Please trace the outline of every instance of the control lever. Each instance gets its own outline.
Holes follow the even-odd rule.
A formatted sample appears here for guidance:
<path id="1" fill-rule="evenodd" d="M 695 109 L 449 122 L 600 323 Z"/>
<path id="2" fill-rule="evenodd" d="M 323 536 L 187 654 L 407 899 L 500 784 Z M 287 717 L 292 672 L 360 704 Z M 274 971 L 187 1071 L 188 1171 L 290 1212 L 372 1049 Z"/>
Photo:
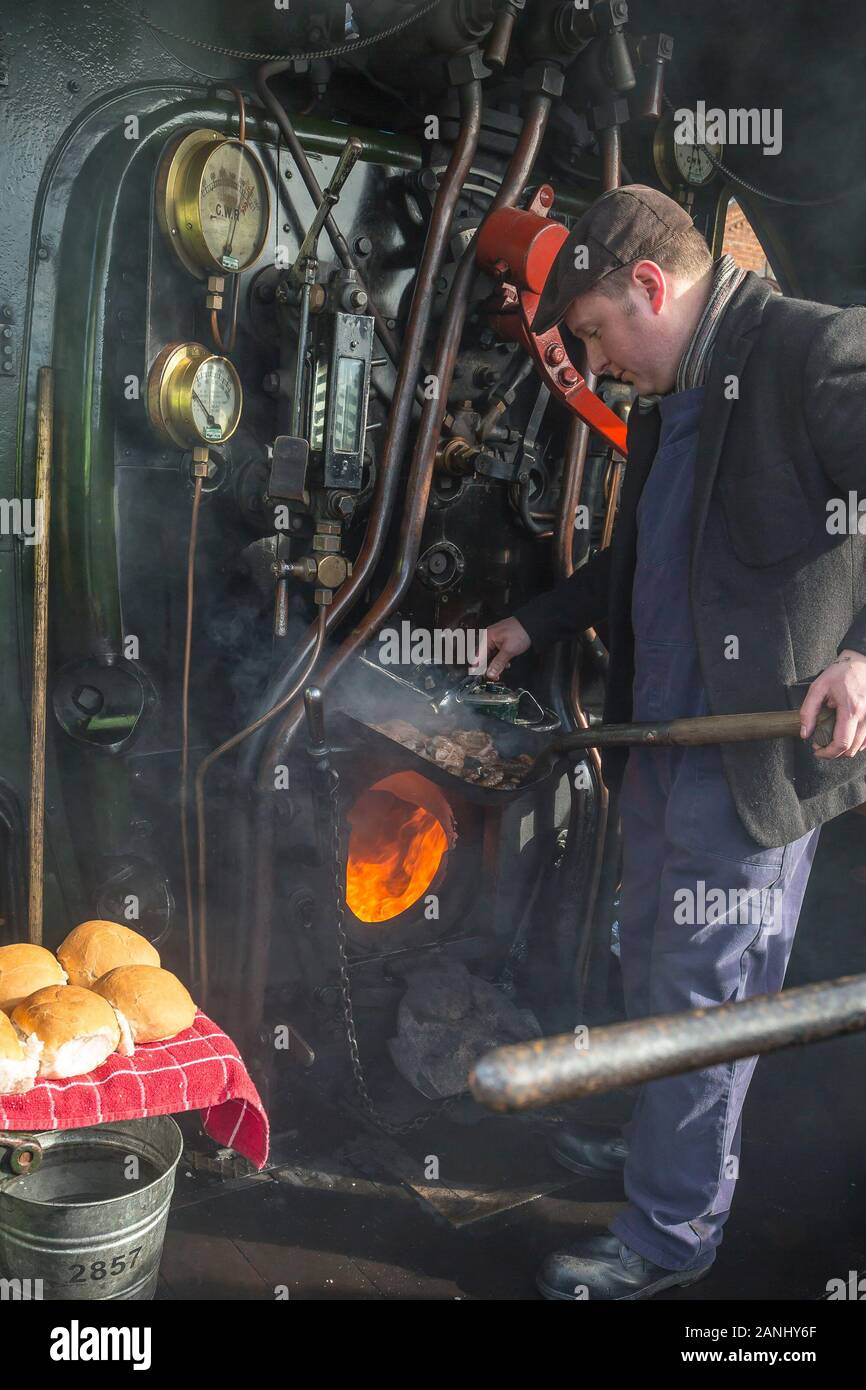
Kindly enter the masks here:
<path id="1" fill-rule="evenodd" d="M 303 277 L 303 265 L 306 260 L 315 256 L 318 239 L 325 222 L 339 198 L 343 185 L 363 150 L 363 142 L 356 136 L 350 136 L 342 150 L 328 186 L 323 192 L 322 199 L 309 229 L 300 248 L 295 262 L 289 272 L 290 278 L 296 283 L 300 283 Z"/>

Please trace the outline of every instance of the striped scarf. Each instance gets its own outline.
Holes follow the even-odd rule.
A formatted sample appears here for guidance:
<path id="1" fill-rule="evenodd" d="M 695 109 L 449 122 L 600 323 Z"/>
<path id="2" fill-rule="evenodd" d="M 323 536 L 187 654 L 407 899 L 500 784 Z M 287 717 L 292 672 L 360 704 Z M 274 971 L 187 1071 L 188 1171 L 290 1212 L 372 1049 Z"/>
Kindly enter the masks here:
<path id="1" fill-rule="evenodd" d="M 674 389 L 678 392 L 704 385 L 718 328 L 731 297 L 746 277 L 747 272 L 738 266 L 729 254 L 725 254 L 714 262 L 712 280 L 708 300 L 691 340 L 684 353 L 679 365 Z"/>

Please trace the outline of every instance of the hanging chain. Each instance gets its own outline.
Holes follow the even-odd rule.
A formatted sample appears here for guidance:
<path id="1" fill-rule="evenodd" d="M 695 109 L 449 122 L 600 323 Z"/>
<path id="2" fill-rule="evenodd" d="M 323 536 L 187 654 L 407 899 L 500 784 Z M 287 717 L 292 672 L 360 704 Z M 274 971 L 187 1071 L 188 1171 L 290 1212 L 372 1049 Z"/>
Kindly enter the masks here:
<path id="1" fill-rule="evenodd" d="M 378 32 L 323 49 L 313 51 L 305 50 L 279 54 L 250 52 L 219 45 L 188 35 L 184 35 L 153 22 L 143 13 L 136 13 L 125 0 L 115 0 L 116 4 L 134 20 L 142 24 L 155 33 L 206 51 L 238 58 L 248 61 L 263 62 L 298 60 L 313 60 L 335 57 L 365 49 L 401 32 L 428 14 L 440 4 L 442 0 L 430 0 L 411 15 Z"/>
<path id="2" fill-rule="evenodd" d="M 464 1093 L 445 1098 L 430 1110 L 419 1113 L 411 1120 L 402 1124 L 393 1124 L 379 1111 L 371 1097 L 359 1051 L 353 1008 L 347 953 L 347 937 L 345 927 L 345 897 L 342 868 L 339 797 L 339 776 L 332 770 L 329 775 L 331 783 L 329 792 L 330 810 L 331 852 L 339 978 L 343 1017 L 355 1088 L 362 1108 L 369 1119 L 389 1135 L 398 1135 L 420 1130 L 432 1119 L 455 1107 L 464 1097 Z"/>

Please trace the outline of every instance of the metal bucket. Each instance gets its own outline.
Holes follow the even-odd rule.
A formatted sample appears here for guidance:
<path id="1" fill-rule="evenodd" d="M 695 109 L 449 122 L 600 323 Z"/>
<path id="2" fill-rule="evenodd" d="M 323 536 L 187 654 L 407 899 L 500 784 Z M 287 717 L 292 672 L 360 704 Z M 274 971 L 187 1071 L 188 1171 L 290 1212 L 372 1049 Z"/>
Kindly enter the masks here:
<path id="1" fill-rule="evenodd" d="M 184 1142 L 174 1119 L 161 1117 L 36 1134 L 44 1154 L 37 1169 L 19 1176 L 0 1177 L 0 1276 L 11 1283 L 3 1286 L 3 1297 L 28 1297 L 50 1300 L 148 1300 L 154 1297 L 175 1174 Z"/>

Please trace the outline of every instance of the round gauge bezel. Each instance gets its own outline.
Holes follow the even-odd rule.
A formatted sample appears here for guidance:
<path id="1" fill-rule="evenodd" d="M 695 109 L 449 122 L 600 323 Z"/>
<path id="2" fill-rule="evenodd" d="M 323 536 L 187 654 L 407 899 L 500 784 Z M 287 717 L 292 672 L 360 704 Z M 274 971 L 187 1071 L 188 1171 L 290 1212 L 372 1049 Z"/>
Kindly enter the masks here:
<path id="1" fill-rule="evenodd" d="M 666 189 L 672 194 L 681 188 L 697 189 L 708 186 L 719 173 L 713 165 L 710 174 L 705 178 L 698 180 L 691 179 L 683 173 L 677 161 L 674 137 L 674 113 L 668 110 L 657 124 L 653 141 L 653 157 L 656 170 Z M 718 144 L 718 154 L 713 149 L 713 157 L 720 160 L 725 146 Z M 712 148 L 705 142 L 696 142 L 688 148 Z"/>
<path id="2" fill-rule="evenodd" d="M 157 182 L 157 211 L 160 225 L 185 268 L 197 278 L 203 279 L 212 274 L 229 275 L 242 273 L 257 263 L 267 242 L 271 213 L 270 187 L 263 164 L 249 144 L 208 129 L 201 129 L 189 133 L 171 146 L 163 158 Z M 264 213 L 261 235 L 252 255 L 235 269 L 226 266 L 210 250 L 204 232 L 201 212 L 202 184 L 206 168 L 217 150 L 225 146 L 240 146 L 255 168 Z"/>
<path id="3" fill-rule="evenodd" d="M 240 421 L 243 405 L 242 385 L 236 369 L 230 359 L 213 353 L 198 343 L 181 342 L 167 344 L 154 361 L 148 377 L 147 400 L 148 415 L 152 425 L 163 438 L 183 449 L 199 446 L 215 446 L 224 444 L 234 435 Z M 225 367 L 231 375 L 236 393 L 236 403 L 228 427 L 216 437 L 209 438 L 202 434 L 195 422 L 193 411 L 193 386 L 199 371 L 208 362 L 216 362 Z"/>

